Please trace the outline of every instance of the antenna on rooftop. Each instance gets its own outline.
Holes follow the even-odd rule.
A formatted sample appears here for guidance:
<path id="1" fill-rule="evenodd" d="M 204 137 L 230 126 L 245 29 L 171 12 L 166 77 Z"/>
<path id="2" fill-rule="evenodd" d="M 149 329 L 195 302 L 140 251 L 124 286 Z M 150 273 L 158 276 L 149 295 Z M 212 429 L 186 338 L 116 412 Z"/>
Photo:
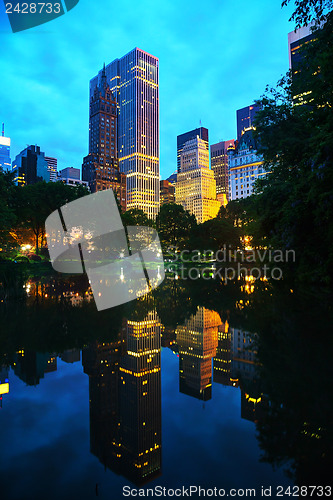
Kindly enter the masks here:
<path id="1" fill-rule="evenodd" d="M 2 123 L 2 137 L 4 137 L 4 123 Z"/>

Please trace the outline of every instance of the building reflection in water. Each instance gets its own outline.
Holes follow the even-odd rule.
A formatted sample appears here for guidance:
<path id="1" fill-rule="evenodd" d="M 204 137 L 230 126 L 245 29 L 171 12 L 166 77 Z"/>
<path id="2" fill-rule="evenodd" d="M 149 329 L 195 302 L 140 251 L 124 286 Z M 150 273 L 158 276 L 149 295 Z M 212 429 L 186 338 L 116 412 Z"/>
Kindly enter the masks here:
<path id="1" fill-rule="evenodd" d="M 84 370 L 89 376 L 90 420 L 90 441 L 91 451 L 106 467 L 138 484 L 154 479 L 160 473 L 161 463 L 161 324 L 155 311 L 150 311 L 143 321 L 125 320 L 116 340 L 109 343 L 100 343 L 96 342 L 84 350 L 82 355 Z"/>
<path id="2" fill-rule="evenodd" d="M 241 418 L 255 422 L 262 416 L 268 403 L 267 399 L 261 392 L 261 384 L 257 372 L 257 354 L 255 345 L 256 339 L 256 335 L 238 328 L 230 328 L 228 322 L 220 324 L 218 335 L 218 343 L 216 356 L 213 361 L 214 371 L 214 382 L 228 386 L 240 387 L 241 393 Z"/>
<path id="3" fill-rule="evenodd" d="M 49 373 L 57 371 L 57 356 L 54 354 L 38 352 L 30 349 L 23 349 L 16 352 L 14 358 L 12 365 L 15 375 L 19 377 L 25 383 L 30 386 L 37 386 L 46 373 Z"/>
<path id="4" fill-rule="evenodd" d="M 218 313 L 207 309 L 203 307 L 198 307 L 196 314 L 191 316 L 183 326 L 178 326 L 176 330 L 176 339 L 179 350 L 179 387 L 181 392 L 204 401 L 211 399 L 212 395 L 212 359 L 216 354 L 216 350 L 218 343 L 218 330 L 222 322 Z"/>
<path id="5" fill-rule="evenodd" d="M 10 389 L 9 386 L 9 370 L 7 366 L 1 366 L 0 364 L 0 408 L 2 408 L 2 398 L 4 394 L 8 394 Z"/>

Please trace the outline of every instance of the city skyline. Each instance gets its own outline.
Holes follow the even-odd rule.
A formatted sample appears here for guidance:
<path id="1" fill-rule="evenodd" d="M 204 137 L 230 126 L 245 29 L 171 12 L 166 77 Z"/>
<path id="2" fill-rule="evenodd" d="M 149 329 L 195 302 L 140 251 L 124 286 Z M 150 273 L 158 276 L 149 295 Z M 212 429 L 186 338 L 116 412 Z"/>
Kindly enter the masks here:
<path id="1" fill-rule="evenodd" d="M 88 142 L 88 87 L 90 78 L 106 63 L 137 47 L 160 58 L 160 164 L 161 178 L 167 178 L 176 168 L 176 136 L 201 125 L 209 129 L 211 144 L 234 137 L 236 126 L 235 111 L 251 103 L 263 93 L 266 84 L 274 84 L 288 69 L 288 33 L 295 27 L 287 21 L 291 14 L 289 8 L 281 10 L 279 3 L 264 9 L 262 1 L 251 5 L 241 2 L 241 14 L 236 17 L 232 6 L 220 6 L 215 1 L 210 3 L 199 19 L 193 14 L 185 18 L 181 29 L 174 21 L 179 8 L 167 4 L 153 8 L 150 2 L 144 2 L 124 12 L 120 6 L 113 6 L 111 19 L 107 13 L 103 22 L 93 23 L 88 37 L 84 38 L 86 17 L 90 14 L 92 21 L 100 15 L 104 1 L 90 12 L 82 1 L 73 12 L 54 21 L 50 28 L 42 27 L 15 36 L 9 32 L 9 24 L 5 17 L 1 17 L 1 35 L 7 48 L 3 58 L 4 77 L 2 86 L 4 101 L 2 120 L 6 125 L 7 134 L 12 140 L 13 157 L 27 144 L 38 143 L 48 155 L 58 159 L 60 169 L 69 166 L 78 167 L 87 150 Z M 49 57 L 51 47 L 52 70 L 45 71 L 44 63 Z M 20 79 L 14 70 L 14 61 L 20 61 Z M 229 28 L 224 21 L 231 15 L 234 21 Z M 13 96 L 13 90 L 20 84 L 20 94 Z M 144 12 L 140 24 L 135 23 L 140 12 Z M 219 21 L 223 23 L 223 31 L 215 28 Z M 83 40 L 73 45 L 74 38 Z M 251 30 L 245 29 L 249 24 L 251 18 Z M 193 24 L 198 24 L 198 29 L 194 31 Z"/>

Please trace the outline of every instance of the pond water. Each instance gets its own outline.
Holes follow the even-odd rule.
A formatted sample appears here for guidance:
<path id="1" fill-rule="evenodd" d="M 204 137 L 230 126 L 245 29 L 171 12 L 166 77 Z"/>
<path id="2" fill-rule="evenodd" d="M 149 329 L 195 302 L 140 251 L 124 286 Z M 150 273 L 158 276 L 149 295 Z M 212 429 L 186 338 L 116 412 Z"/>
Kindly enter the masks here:
<path id="1" fill-rule="evenodd" d="M 137 493 L 158 487 L 179 491 L 183 487 L 195 497 L 200 495 L 194 489 L 200 487 L 217 496 L 263 496 L 262 487 L 273 498 L 279 498 L 286 491 L 298 493 L 301 485 L 329 485 L 332 459 L 332 312 L 329 298 L 325 293 L 291 289 L 284 284 L 238 280 L 225 285 L 214 280 L 175 280 L 168 276 L 162 286 L 143 299 L 98 314 L 86 280 L 48 275 L 40 277 L 22 271 L 10 281 L 2 279 L 0 314 L 0 420 L 1 450 L 0 459 L 1 499 L 120 498 L 131 488 Z M 311 497 L 319 496 L 320 490 L 314 490 Z"/>

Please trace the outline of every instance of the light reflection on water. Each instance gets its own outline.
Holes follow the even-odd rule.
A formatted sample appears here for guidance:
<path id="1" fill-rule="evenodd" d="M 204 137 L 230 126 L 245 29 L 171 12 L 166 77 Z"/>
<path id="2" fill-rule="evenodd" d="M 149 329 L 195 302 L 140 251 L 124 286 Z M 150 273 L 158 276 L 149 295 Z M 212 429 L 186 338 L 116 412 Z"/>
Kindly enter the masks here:
<path id="1" fill-rule="evenodd" d="M 90 498 L 100 496 L 107 498 L 111 490 L 120 499 L 123 484 L 153 486 L 159 484 L 172 488 L 182 485 L 196 484 L 226 488 L 258 488 L 262 485 L 287 485 L 304 480 L 311 462 L 310 454 L 323 455 L 327 445 L 326 423 L 332 414 L 328 401 L 324 418 L 314 411 L 315 396 L 309 388 L 312 405 L 304 405 L 301 388 L 307 366 L 308 346 L 299 344 L 297 307 L 289 313 L 280 294 L 273 299 L 267 287 L 257 290 L 255 281 L 247 280 L 222 291 L 208 285 L 169 281 L 151 296 L 105 314 L 96 313 L 89 288 L 82 282 L 64 282 L 53 278 L 43 281 L 31 279 L 24 282 L 25 298 L 8 301 L 2 311 L 0 378 L 2 388 L 0 420 L 3 447 L 1 457 L 1 482 L 6 498 L 49 498 Z M 291 373 L 301 408 L 295 418 L 292 385 L 286 388 Z M 292 451 L 279 446 L 279 440 L 290 439 L 295 434 Z M 322 369 L 326 374 L 325 348 L 316 353 Z M 308 448 L 308 462 L 299 460 L 298 447 L 304 456 Z M 293 475 L 289 478 L 283 470 L 290 470 Z M 269 329 L 274 340 L 265 337 Z M 281 318 L 281 309 L 287 317 Z"/>

